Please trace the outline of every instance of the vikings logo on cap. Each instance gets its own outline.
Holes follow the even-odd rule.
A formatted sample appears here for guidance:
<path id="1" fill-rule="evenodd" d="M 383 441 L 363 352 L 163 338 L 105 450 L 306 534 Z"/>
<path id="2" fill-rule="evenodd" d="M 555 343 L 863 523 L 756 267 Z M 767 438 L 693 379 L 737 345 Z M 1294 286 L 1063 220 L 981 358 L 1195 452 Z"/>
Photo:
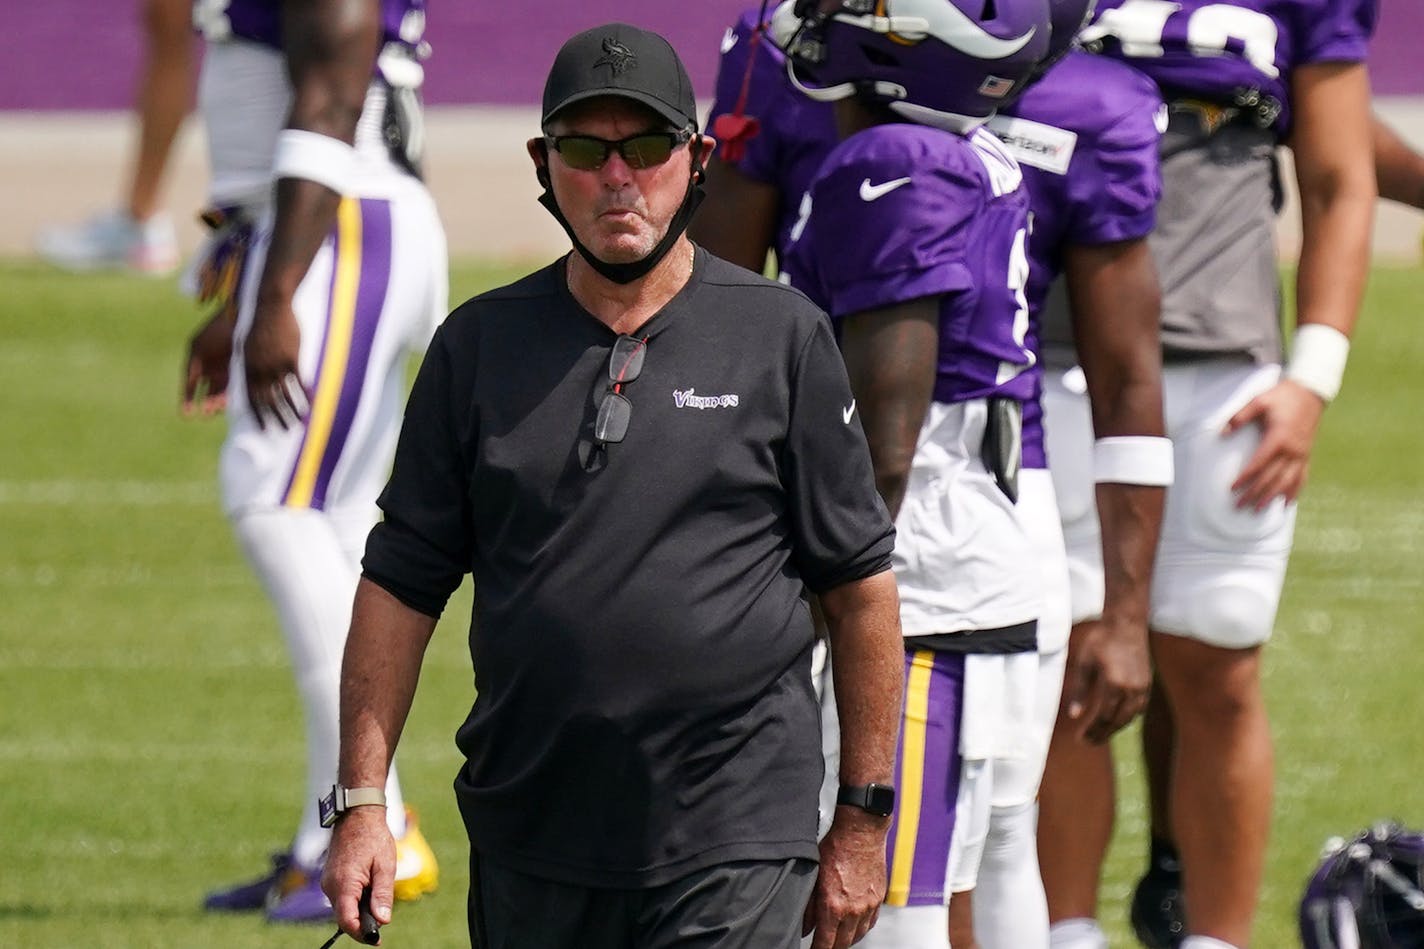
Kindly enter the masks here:
<path id="1" fill-rule="evenodd" d="M 611 37 L 605 37 L 602 42 L 603 56 L 594 62 L 593 67 L 610 66 L 612 76 L 616 77 L 620 75 L 627 69 L 637 67 L 637 60 L 635 55 L 628 47 Z"/>

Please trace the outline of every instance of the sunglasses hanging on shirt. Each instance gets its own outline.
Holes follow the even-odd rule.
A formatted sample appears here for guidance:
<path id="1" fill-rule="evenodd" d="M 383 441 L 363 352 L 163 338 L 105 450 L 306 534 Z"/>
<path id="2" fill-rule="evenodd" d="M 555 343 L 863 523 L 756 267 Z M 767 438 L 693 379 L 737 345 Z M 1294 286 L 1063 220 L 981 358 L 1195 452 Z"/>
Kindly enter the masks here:
<path id="1" fill-rule="evenodd" d="M 625 438 L 631 418 L 632 404 L 622 392 L 623 386 L 637 379 L 641 372 L 644 363 L 647 339 L 641 339 L 624 334 L 616 339 L 609 358 L 607 373 L 610 386 L 602 398 L 594 426 L 594 446 L 602 451 L 609 444 L 619 443 Z"/>

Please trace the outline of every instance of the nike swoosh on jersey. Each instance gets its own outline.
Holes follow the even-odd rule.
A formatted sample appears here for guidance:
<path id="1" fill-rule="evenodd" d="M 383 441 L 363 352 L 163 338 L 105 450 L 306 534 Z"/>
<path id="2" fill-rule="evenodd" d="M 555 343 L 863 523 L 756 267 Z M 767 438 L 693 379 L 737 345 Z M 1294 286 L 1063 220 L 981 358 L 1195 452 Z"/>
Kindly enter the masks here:
<path id="1" fill-rule="evenodd" d="M 720 52 L 724 55 L 730 51 L 735 46 L 738 41 L 738 37 L 732 28 L 728 27 L 725 32 L 720 44 Z"/>
<path id="2" fill-rule="evenodd" d="M 906 176 L 877 184 L 872 184 L 869 178 L 863 179 L 859 189 L 859 195 L 863 201 L 872 202 L 906 184 L 910 183 L 912 177 Z"/>
<path id="3" fill-rule="evenodd" d="M 849 406 L 842 410 L 843 420 L 845 424 L 849 424 L 854 414 L 857 400 L 853 399 Z"/>

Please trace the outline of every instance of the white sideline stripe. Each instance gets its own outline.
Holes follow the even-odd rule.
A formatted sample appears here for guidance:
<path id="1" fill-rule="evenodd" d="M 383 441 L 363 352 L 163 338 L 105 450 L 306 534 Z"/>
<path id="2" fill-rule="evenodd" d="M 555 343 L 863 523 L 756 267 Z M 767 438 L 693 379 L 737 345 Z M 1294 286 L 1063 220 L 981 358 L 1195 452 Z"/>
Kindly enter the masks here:
<path id="1" fill-rule="evenodd" d="M 22 670 L 56 672 L 84 671 L 97 677 L 134 672 L 256 671 L 265 672 L 284 669 L 290 664 L 287 655 L 280 646 L 274 644 L 264 651 L 232 652 L 217 655 L 205 654 L 198 659 L 161 651 L 126 650 L 122 652 L 45 654 L 33 648 L 0 649 L 0 667 L 8 671 Z"/>
<path id="2" fill-rule="evenodd" d="M 21 565 L 0 562 L 0 586 L 40 588 L 50 587 L 61 583 L 93 588 L 151 586 L 156 587 L 248 587 L 253 579 L 249 570 L 236 566 L 185 565 L 173 568 L 154 568 L 141 563 L 124 561 L 106 565 L 58 565 L 47 563 Z"/>
<path id="3" fill-rule="evenodd" d="M 118 765 L 135 763 L 191 765 L 209 763 L 220 765 L 240 764 L 270 767 L 275 751 L 270 745 L 260 746 L 204 743 L 174 744 L 169 742 L 35 741 L 0 741 L 0 762 L 43 763 L 112 763 Z M 402 744 L 399 761 L 441 764 L 454 762 L 454 754 L 444 740 L 425 743 Z M 289 746 L 294 753 L 300 753 L 300 743 L 294 739 Z"/>
<path id="4" fill-rule="evenodd" d="M 216 485 L 210 481 L 133 481 L 89 480 L 40 480 L 36 481 L 0 481 L 0 505 L 63 506 L 96 505 L 145 507 L 175 505 L 204 505 L 217 503 Z"/>

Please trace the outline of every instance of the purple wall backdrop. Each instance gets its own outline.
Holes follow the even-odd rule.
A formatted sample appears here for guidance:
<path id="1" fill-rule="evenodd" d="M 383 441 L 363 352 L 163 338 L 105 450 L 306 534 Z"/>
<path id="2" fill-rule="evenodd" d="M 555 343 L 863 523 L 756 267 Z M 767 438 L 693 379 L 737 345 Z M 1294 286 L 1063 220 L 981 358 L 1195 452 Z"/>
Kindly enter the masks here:
<path id="1" fill-rule="evenodd" d="M 706 0 L 700 3 L 672 3 L 667 0 L 518 0 L 500 5 L 488 0 L 433 0 L 428 35 L 436 53 L 428 68 L 428 100 L 432 103 L 537 104 L 544 73 L 561 42 L 574 32 L 613 18 L 625 20 L 665 33 L 683 55 L 700 96 L 710 96 L 719 36 L 748 0 Z M 142 42 L 137 20 L 140 0 L 46 0 L 15 5 L 8 28 L 0 34 L 0 110 L 119 109 L 129 105 Z M 1419 51 L 1424 38 L 1424 0 L 1382 0 L 1380 21 L 1371 61 L 1374 85 L 1379 94 L 1424 94 L 1424 60 Z"/>

